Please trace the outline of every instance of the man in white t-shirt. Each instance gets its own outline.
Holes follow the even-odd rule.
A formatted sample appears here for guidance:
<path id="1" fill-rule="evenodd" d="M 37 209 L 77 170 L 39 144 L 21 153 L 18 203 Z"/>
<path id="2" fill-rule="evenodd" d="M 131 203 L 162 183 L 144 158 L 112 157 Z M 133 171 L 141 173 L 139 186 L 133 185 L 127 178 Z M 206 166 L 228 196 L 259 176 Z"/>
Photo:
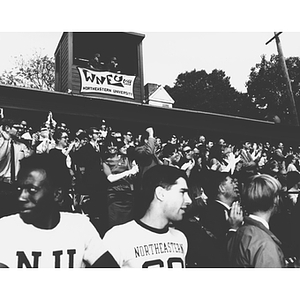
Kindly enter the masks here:
<path id="1" fill-rule="evenodd" d="M 145 172 L 142 181 L 142 198 L 136 200 L 139 205 L 136 209 L 137 219 L 121 225 L 115 226 L 106 233 L 104 237 L 104 241 L 107 246 L 109 251 L 121 267 L 128 268 L 140 268 L 157 267 L 172 268 L 174 267 L 185 268 L 185 258 L 187 251 L 187 239 L 183 233 L 169 226 L 171 222 L 182 220 L 185 210 L 192 203 L 188 193 L 187 178 L 185 172 L 177 168 L 161 165 L 157 165 Z"/>
<path id="2" fill-rule="evenodd" d="M 19 203 L 19 214 L 3 217 L 0 221 L 0 238 L 1 242 L 0 253 L 0 267 L 19 268 L 65 268 L 90 267 L 118 267 L 114 259 L 109 253 L 98 233 L 86 216 L 79 214 L 60 212 L 58 204 L 60 200 L 64 186 L 68 185 L 70 179 L 64 172 L 59 172 L 56 163 L 49 159 L 49 154 L 36 154 L 21 161 L 21 168 L 18 175 L 17 189 L 19 193 L 18 201 Z"/>

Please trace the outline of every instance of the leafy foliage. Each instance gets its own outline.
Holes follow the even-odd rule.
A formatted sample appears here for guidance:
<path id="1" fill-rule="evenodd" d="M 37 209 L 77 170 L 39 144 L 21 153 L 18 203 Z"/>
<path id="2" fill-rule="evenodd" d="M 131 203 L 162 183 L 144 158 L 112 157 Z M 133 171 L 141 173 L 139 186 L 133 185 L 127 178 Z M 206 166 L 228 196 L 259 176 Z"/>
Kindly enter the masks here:
<path id="1" fill-rule="evenodd" d="M 4 71 L 0 76 L 0 83 L 4 84 L 13 85 L 21 87 L 33 88 L 37 89 L 54 91 L 55 75 L 55 67 L 54 58 L 40 55 L 39 53 L 35 52 L 32 57 L 27 60 L 21 55 L 16 60 L 15 66 L 12 70 L 8 71 Z"/>
<path id="2" fill-rule="evenodd" d="M 251 69 L 251 72 L 249 76 L 249 80 L 246 84 L 248 94 L 265 119 L 271 119 L 278 115 L 282 123 L 287 124 L 291 124 L 289 107 L 289 101 L 286 81 L 278 55 L 273 54 L 268 61 L 264 55 L 261 58 L 261 62 Z M 300 97 L 300 61 L 299 57 L 291 57 L 286 59 L 286 63 L 290 78 L 295 102 L 299 103 Z M 299 114 L 299 104 L 298 105 L 298 116 Z"/>
<path id="3" fill-rule="evenodd" d="M 230 78 L 226 75 L 224 71 L 215 69 L 210 73 L 208 73 L 204 70 L 187 72 L 179 74 L 176 80 L 173 88 L 166 86 L 165 88 L 175 101 L 175 107 L 202 111 L 249 117 L 257 117 L 258 115 L 252 112 L 256 112 L 254 105 L 249 98 L 245 95 L 236 91 L 230 84 Z"/>

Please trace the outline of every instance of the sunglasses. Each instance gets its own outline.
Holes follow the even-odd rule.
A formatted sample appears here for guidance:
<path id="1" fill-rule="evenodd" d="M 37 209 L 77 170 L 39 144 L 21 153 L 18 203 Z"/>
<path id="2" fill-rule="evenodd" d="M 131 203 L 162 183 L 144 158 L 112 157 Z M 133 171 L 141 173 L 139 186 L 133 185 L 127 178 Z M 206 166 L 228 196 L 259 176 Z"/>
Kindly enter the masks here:
<path id="1" fill-rule="evenodd" d="M 186 153 L 189 153 L 193 150 L 191 149 L 187 149 L 182 152 Z"/>

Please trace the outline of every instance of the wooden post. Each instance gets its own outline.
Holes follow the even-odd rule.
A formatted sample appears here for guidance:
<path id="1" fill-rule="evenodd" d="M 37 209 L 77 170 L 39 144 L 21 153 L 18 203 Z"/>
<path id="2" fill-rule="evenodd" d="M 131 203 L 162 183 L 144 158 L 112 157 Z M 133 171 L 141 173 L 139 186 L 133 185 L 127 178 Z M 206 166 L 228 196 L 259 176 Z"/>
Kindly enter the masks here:
<path id="1" fill-rule="evenodd" d="M 291 117 L 292 119 L 292 124 L 295 126 L 299 126 L 299 122 L 298 115 L 295 103 L 293 94 L 290 80 L 285 60 L 282 50 L 280 41 L 279 36 L 282 32 L 278 33 L 274 32 L 274 37 L 269 40 L 266 44 L 270 43 L 273 39 L 276 39 L 276 43 L 279 57 L 281 65 L 282 65 L 283 73 L 286 80 L 286 83 L 290 106 Z"/>

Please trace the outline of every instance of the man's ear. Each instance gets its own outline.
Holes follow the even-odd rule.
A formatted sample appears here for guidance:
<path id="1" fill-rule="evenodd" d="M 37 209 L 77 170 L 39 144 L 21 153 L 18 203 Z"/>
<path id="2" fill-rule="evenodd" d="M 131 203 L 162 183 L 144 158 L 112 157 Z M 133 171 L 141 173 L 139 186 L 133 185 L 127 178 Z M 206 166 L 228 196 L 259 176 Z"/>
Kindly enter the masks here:
<path id="1" fill-rule="evenodd" d="M 55 202 L 60 203 L 61 203 L 63 199 L 62 200 L 63 192 L 62 188 L 57 188 L 54 192 L 54 198 Z"/>
<path id="2" fill-rule="evenodd" d="M 155 194 L 156 198 L 160 201 L 163 201 L 164 197 L 164 195 L 165 189 L 163 187 L 159 186 L 158 187 L 157 186 L 155 190 Z"/>
<path id="3" fill-rule="evenodd" d="M 222 184 L 220 184 L 218 188 L 218 192 L 222 194 L 224 193 L 225 189 L 224 185 Z"/>

